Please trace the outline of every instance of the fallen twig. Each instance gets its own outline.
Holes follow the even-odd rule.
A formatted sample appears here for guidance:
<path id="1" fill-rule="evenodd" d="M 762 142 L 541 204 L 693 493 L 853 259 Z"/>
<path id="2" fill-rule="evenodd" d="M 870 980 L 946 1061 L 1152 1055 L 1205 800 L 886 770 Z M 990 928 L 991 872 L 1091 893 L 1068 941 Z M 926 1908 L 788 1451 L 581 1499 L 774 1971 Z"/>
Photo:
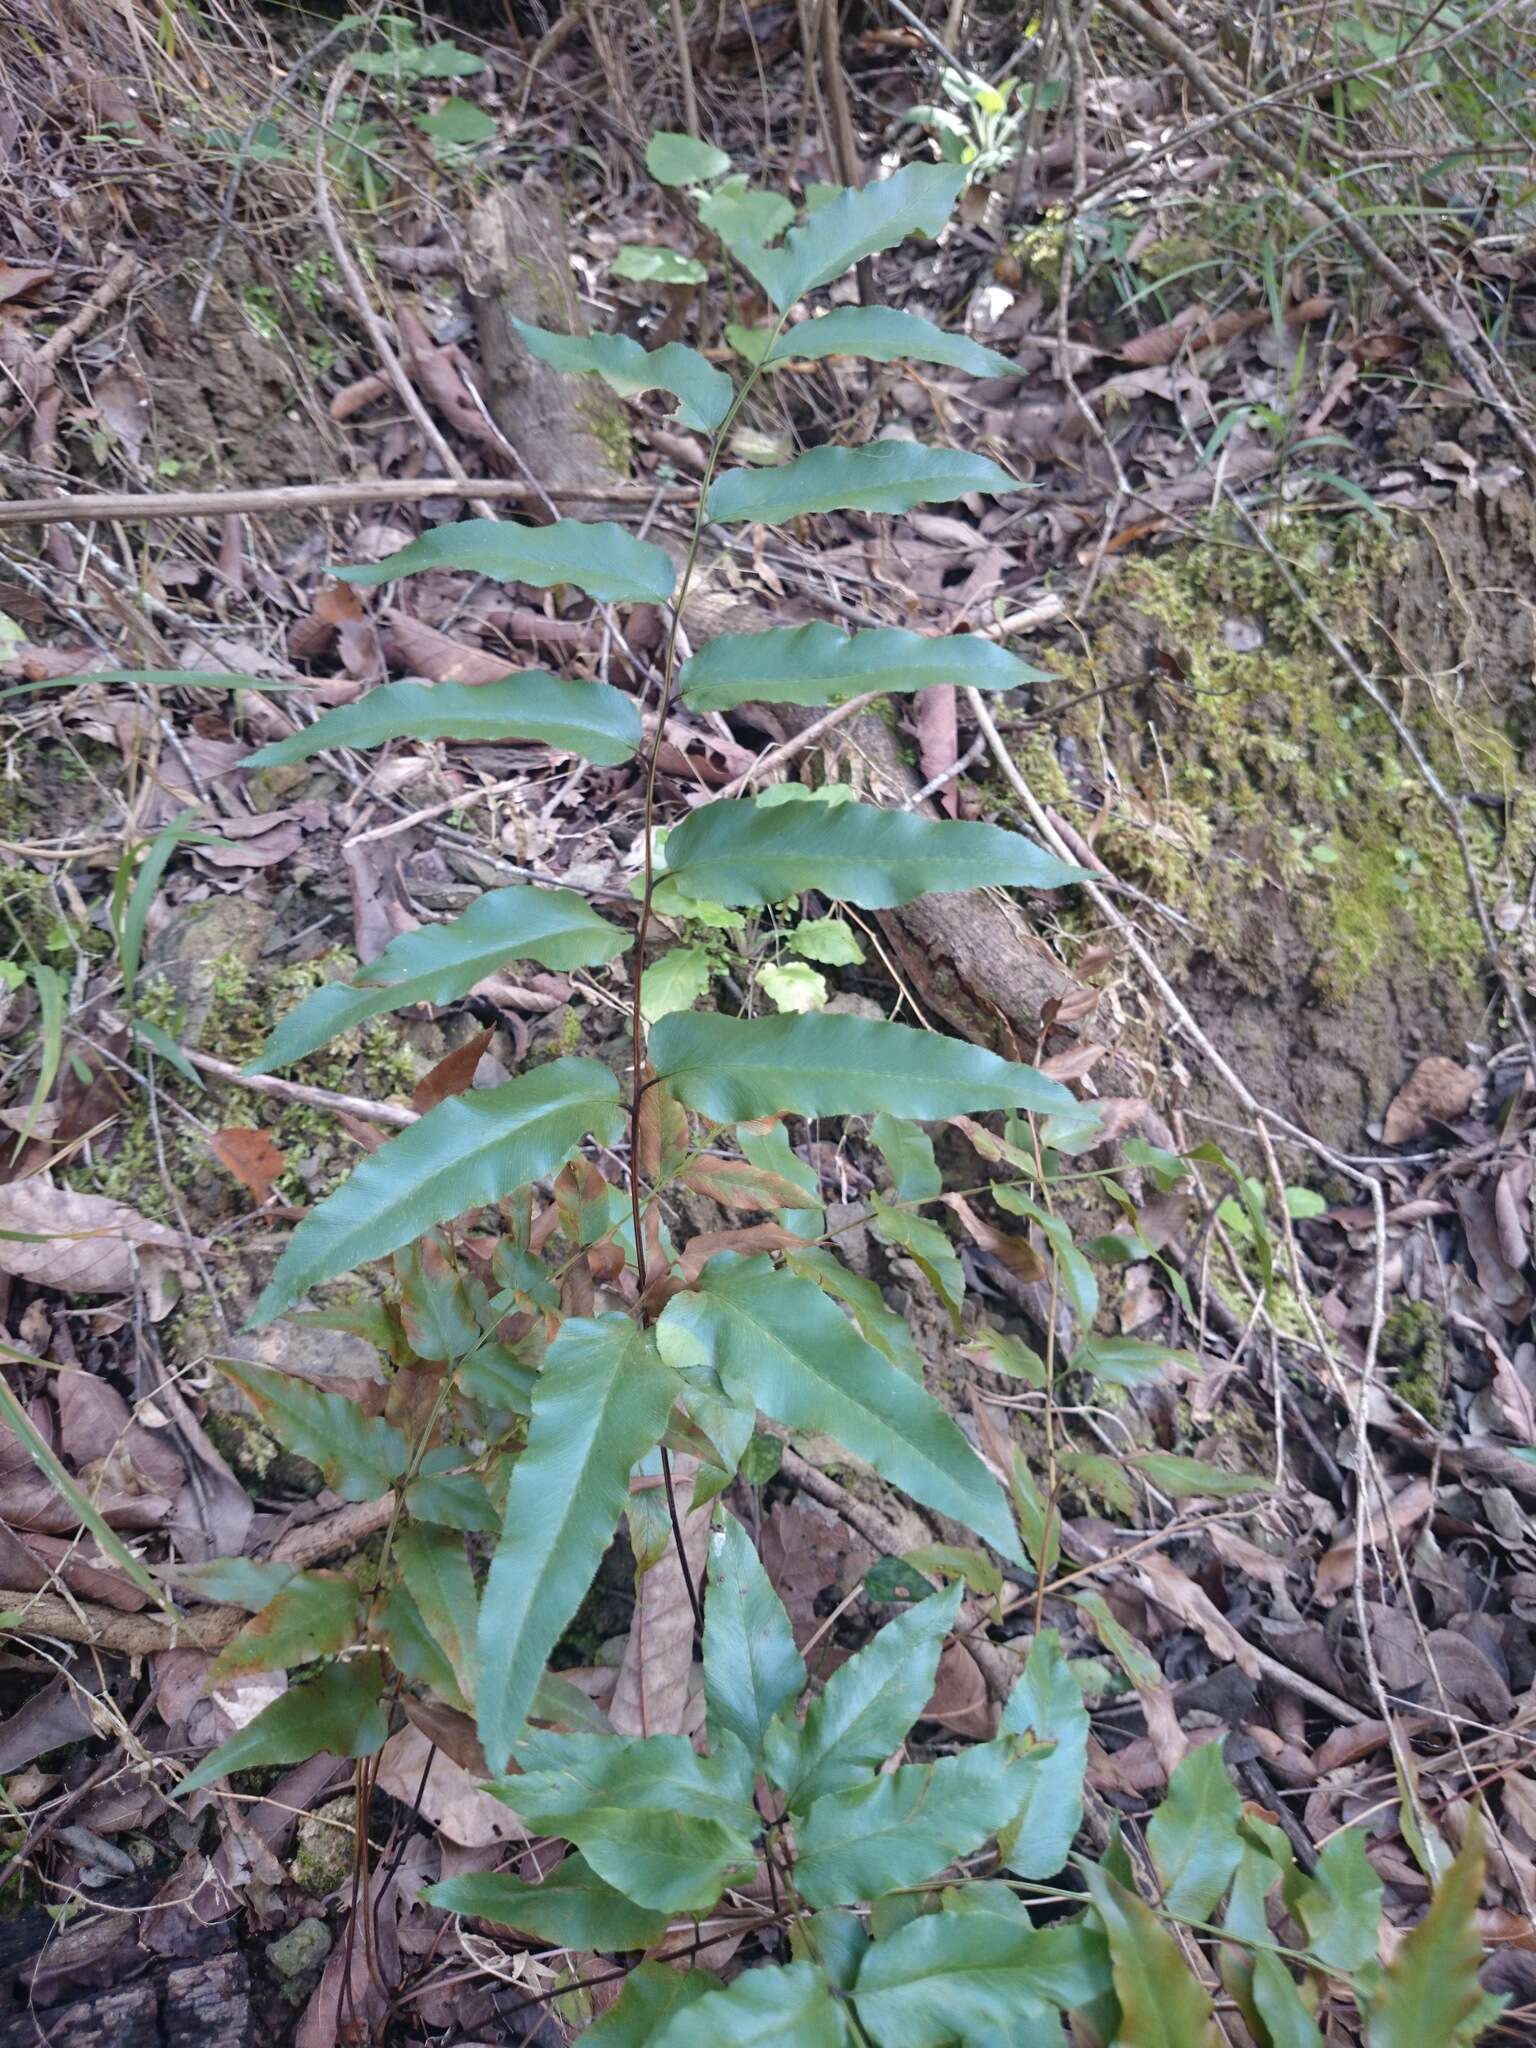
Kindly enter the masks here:
<path id="1" fill-rule="evenodd" d="M 542 487 L 509 478 L 405 477 L 256 489 L 112 494 L 89 493 L 0 501 L 0 526 L 65 522 L 143 521 L 162 518 L 221 517 L 239 513 L 270 514 L 348 506 L 391 505 L 439 499 L 473 497 L 534 504 L 546 497 L 649 506 L 659 494 L 656 486 L 645 484 L 585 485 L 567 490 Z M 684 501 L 691 494 L 683 487 L 661 487 L 662 503 Z"/>
<path id="2" fill-rule="evenodd" d="M 217 1078 L 254 1091 L 338 1112 L 344 1112 L 366 1120 L 403 1128 L 418 1120 L 418 1113 L 413 1110 L 287 1080 L 277 1076 L 248 1074 L 235 1065 L 189 1047 L 181 1049 L 192 1066 Z"/>

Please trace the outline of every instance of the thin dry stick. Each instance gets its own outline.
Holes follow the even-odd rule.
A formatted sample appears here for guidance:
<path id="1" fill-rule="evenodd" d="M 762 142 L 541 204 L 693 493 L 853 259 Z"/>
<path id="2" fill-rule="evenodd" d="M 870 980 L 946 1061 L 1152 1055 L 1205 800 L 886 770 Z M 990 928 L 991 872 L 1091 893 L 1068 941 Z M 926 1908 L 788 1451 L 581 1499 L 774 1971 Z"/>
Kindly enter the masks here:
<path id="1" fill-rule="evenodd" d="M 254 1091 L 336 1112 L 343 1112 L 369 1121 L 403 1129 L 419 1119 L 416 1111 L 287 1080 L 277 1076 L 247 1074 L 236 1066 L 190 1047 L 181 1047 L 183 1053 L 193 1066 L 217 1078 Z"/>
<path id="2" fill-rule="evenodd" d="M 327 139 L 333 127 L 341 94 L 355 66 L 350 55 L 337 65 L 328 87 L 314 159 L 314 188 L 317 212 L 339 271 L 359 319 L 398 396 L 449 476 L 465 484 L 467 472 L 431 417 L 397 355 L 372 304 L 368 288 L 340 230 L 332 197 L 326 161 Z M 482 517 L 494 517 L 488 501 L 471 499 L 472 508 Z"/>
<path id="3" fill-rule="evenodd" d="M 1452 320 L 1331 192 L 1302 174 L 1295 159 L 1269 142 L 1243 116 L 1199 58 L 1175 32 L 1135 0 L 1101 0 L 1107 11 L 1129 26 L 1180 69 L 1206 103 L 1227 118 L 1229 131 L 1240 146 L 1269 166 L 1323 214 L 1368 266 L 1426 321 L 1443 343 L 1452 361 L 1479 398 L 1497 412 L 1524 456 L 1536 466 L 1536 439 L 1497 386 L 1480 354 L 1469 345 Z"/>
<path id="4" fill-rule="evenodd" d="M 468 477 L 459 473 L 450 477 L 389 478 L 260 489 L 113 494 L 90 493 L 0 502 L 0 526 L 73 522 L 134 521 L 208 516 L 223 517 L 238 513 L 271 514 L 350 506 L 387 505 L 466 496 L 519 503 L 568 498 L 619 505 L 690 502 L 694 494 L 686 488 L 623 483 L 562 488 L 531 484 L 521 479 Z"/>
<path id="5" fill-rule="evenodd" d="M 682 0 L 669 0 L 669 15 L 677 55 L 685 125 L 688 134 L 696 140 L 700 137 L 699 112 L 687 26 Z"/>

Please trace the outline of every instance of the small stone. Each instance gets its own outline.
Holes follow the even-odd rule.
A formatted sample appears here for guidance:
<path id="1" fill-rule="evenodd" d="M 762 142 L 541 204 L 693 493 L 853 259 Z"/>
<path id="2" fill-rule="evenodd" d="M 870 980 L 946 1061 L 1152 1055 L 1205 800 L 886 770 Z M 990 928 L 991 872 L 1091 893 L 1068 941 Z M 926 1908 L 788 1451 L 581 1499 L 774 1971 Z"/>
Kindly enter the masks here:
<path id="1" fill-rule="evenodd" d="M 1221 625 L 1221 633 L 1224 644 L 1232 652 L 1244 654 L 1256 652 L 1264 646 L 1266 637 L 1262 624 L 1254 617 L 1238 615 L 1224 618 Z"/>
<path id="2" fill-rule="evenodd" d="M 356 1799 L 350 1794 L 338 1798 L 299 1821 L 296 1846 L 289 1870 L 294 1882 L 314 1897 L 322 1897 L 339 1888 L 353 1872 L 353 1831 L 356 1819 Z"/>
<path id="3" fill-rule="evenodd" d="M 292 2005 L 302 2003 L 308 1995 L 308 1984 L 324 1963 L 333 1945 L 332 1935 L 324 1922 L 318 1919 L 304 1919 L 267 1946 L 267 1959 L 275 1974 L 282 1980 L 281 1993 Z"/>

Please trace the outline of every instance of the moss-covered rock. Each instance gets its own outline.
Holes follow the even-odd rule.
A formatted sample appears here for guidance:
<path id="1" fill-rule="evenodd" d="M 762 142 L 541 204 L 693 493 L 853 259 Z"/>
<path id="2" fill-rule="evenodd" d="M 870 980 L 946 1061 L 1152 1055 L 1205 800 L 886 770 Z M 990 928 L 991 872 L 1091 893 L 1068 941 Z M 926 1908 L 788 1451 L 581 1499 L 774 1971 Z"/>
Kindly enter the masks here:
<path id="1" fill-rule="evenodd" d="M 290 1863 L 290 1875 L 297 1886 L 316 1897 L 323 1897 L 340 1888 L 350 1877 L 353 1867 L 357 1807 L 355 1797 L 349 1793 L 335 1799 L 299 1820 L 294 1854 Z"/>

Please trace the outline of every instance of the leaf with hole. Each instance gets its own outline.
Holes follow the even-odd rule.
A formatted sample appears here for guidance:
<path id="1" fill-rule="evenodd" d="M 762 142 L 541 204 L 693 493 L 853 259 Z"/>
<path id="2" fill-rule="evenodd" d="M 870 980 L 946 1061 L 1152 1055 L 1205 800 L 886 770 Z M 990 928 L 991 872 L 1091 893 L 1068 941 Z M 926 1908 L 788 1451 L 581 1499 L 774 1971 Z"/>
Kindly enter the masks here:
<path id="1" fill-rule="evenodd" d="M 675 342 L 650 351 L 628 336 L 605 334 L 586 336 L 562 335 L 513 318 L 512 324 L 534 356 L 565 373 L 598 374 L 621 397 L 630 398 L 659 387 L 679 399 L 678 417 L 683 425 L 708 435 L 721 425 L 731 405 L 736 389 L 730 378 L 691 348 Z"/>
<path id="2" fill-rule="evenodd" d="M 901 1743 L 932 1696 L 942 1647 L 959 1614 L 964 1588 L 958 1585 L 921 1599 L 882 1628 L 867 1645 L 834 1672 L 809 1707 L 801 1724 L 784 1715 L 771 1723 L 764 1744 L 766 1770 L 796 1812 L 805 1812 L 818 1797 L 862 1783 Z"/>
<path id="3" fill-rule="evenodd" d="M 568 1320 L 550 1346 L 534 1390 L 526 1447 L 512 1468 L 503 1527 L 482 1598 L 479 1626 L 479 1733 L 492 1771 L 504 1770 L 551 1652 L 587 1589 L 629 1498 L 630 1468 L 660 1440 L 677 1390 L 676 1377 L 658 1355 L 653 1337 L 621 1314 Z"/>
<path id="4" fill-rule="evenodd" d="M 675 567 L 663 548 L 636 538 L 615 522 L 581 522 L 563 518 L 539 527 L 502 520 L 474 519 L 432 527 L 403 549 L 377 563 L 340 568 L 332 572 L 342 581 L 372 586 L 431 569 L 465 570 L 497 581 L 546 588 L 567 583 L 599 602 L 666 602 L 675 582 Z"/>
<path id="5" fill-rule="evenodd" d="M 610 1070 L 593 1060 L 563 1057 L 495 1088 L 448 1099 L 361 1162 L 346 1183 L 314 1209 L 295 1232 L 252 1316 L 253 1326 L 269 1322 L 320 1283 L 394 1251 L 418 1235 L 471 1210 L 489 1204 L 554 1171 L 589 1134 L 605 1142 L 617 1136 L 622 1124 L 617 1080 Z"/>
<path id="6" fill-rule="evenodd" d="M 449 739 L 468 743 L 535 742 L 612 767 L 632 759 L 641 738 L 640 717 L 633 698 L 601 682 L 566 682 L 542 670 L 528 670 L 482 685 L 448 682 L 431 685 L 406 682 L 383 685 L 326 712 L 308 726 L 249 755 L 242 765 L 249 768 L 283 765 L 334 747 L 368 748 L 401 736 L 427 741 Z"/>
<path id="7" fill-rule="evenodd" d="M 1022 367 L 1005 356 L 957 334 L 948 333 L 918 315 L 883 306 L 852 306 L 839 308 L 785 330 L 766 351 L 765 361 L 770 364 L 794 358 L 817 360 L 837 354 L 882 362 L 905 360 L 929 362 L 979 376 L 1023 376 Z"/>
<path id="8" fill-rule="evenodd" d="M 817 706 L 876 691 L 908 693 L 943 684 L 998 691 L 1052 679 L 988 639 L 973 634 L 926 635 L 895 628 L 875 628 L 849 633 L 822 621 L 806 625 L 719 636 L 705 644 L 681 669 L 680 686 L 685 702 L 694 710 L 726 710 L 747 702 L 789 702 Z"/>
<path id="9" fill-rule="evenodd" d="M 624 1950 L 650 1947 L 666 1932 L 668 1914 L 639 1907 L 599 1878 L 579 1853 L 572 1853 L 540 1882 L 532 1885 L 506 1873 L 471 1873 L 450 1878 L 425 1889 L 423 1899 L 437 1908 L 512 1929 L 561 1948 L 585 1950 Z"/>
<path id="10" fill-rule="evenodd" d="M 756 248 L 746 245 L 734 251 L 780 311 L 786 311 L 804 294 L 834 280 L 866 257 L 893 246 L 915 232 L 937 237 L 945 225 L 965 178 L 965 169 L 944 165 L 913 164 L 863 187 L 838 188 L 802 225 L 790 230 L 782 247 Z"/>
<path id="11" fill-rule="evenodd" d="M 679 1366 L 706 1367 L 716 1374 L 729 1399 L 754 1406 L 788 1429 L 826 1432 L 922 1503 L 961 1520 L 1009 1558 L 1022 1558 L 1013 1522 L 1001 1492 L 947 1411 L 919 1384 L 898 1373 L 813 1283 L 776 1270 L 765 1256 L 749 1258 L 725 1251 L 709 1262 L 696 1289 L 673 1297 L 656 1328 L 663 1355 Z"/>
<path id="12" fill-rule="evenodd" d="M 714 1013 L 686 1012 L 664 1018 L 650 1037 L 651 1060 L 681 1103 L 719 1122 L 737 1122 L 791 1111 L 802 1116 L 873 1114 L 885 1109 L 925 1120 L 1006 1107 L 1046 1112 L 1059 1106 L 1067 1091 L 1031 1067 L 1012 1063 L 969 1043 L 893 1023 L 838 1014 L 742 1019 Z"/>
<path id="13" fill-rule="evenodd" d="M 720 177 L 730 169 L 731 159 L 725 152 L 687 133 L 672 131 L 656 131 L 650 136 L 645 153 L 646 167 L 658 183 L 671 187 L 705 184 Z"/>
<path id="14" fill-rule="evenodd" d="M 1061 861 L 1021 835 L 982 823 L 928 819 L 908 811 L 891 811 L 864 804 L 765 806 L 752 799 L 723 799 L 696 808 L 669 834 L 666 849 L 667 873 L 681 894 L 733 905 L 773 904 L 815 889 L 832 898 L 872 908 L 891 908 L 927 894 L 1005 885 L 1045 889 L 1085 879 L 1086 870 Z"/>
<path id="15" fill-rule="evenodd" d="M 750 522 L 773 526 L 807 514 L 850 510 L 899 514 L 922 504 L 948 501 L 975 492 L 1003 495 L 1019 491 L 1021 483 L 988 457 L 945 448 L 930 448 L 900 439 L 854 447 L 822 446 L 779 468 L 727 470 L 710 486 L 706 515 L 721 524 Z"/>
<path id="16" fill-rule="evenodd" d="M 630 941 L 570 889 L 528 889 L 515 885 L 509 889 L 489 889 L 450 924 L 432 924 L 392 939 L 378 957 L 348 981 L 332 981 L 308 996 L 275 1029 L 245 1073 L 270 1073 L 274 1067 L 289 1067 L 331 1040 L 388 1010 L 412 1010 L 418 1004 L 455 1004 L 477 984 L 515 961 L 534 961 L 560 974 L 574 967 L 605 967 Z"/>
<path id="17" fill-rule="evenodd" d="M 385 1493 L 406 1470 L 409 1454 L 404 1435 L 383 1418 L 365 1416 L 354 1399 L 319 1388 L 296 1376 L 225 1357 L 221 1362 L 224 1372 L 240 1386 L 283 1447 L 318 1465 L 327 1482 L 345 1500 L 357 1502 L 374 1499 Z"/>
<path id="18" fill-rule="evenodd" d="M 338 1757 L 358 1758 L 373 1755 L 385 1744 L 389 1725 L 380 1701 L 384 1688 L 383 1659 L 371 1653 L 329 1665 L 314 1677 L 293 1686 L 196 1766 L 175 1790 L 178 1799 L 233 1772 L 264 1766 L 294 1763 L 327 1751 Z"/>
<path id="19" fill-rule="evenodd" d="M 613 275 L 630 281 L 656 283 L 668 286 L 694 286 L 707 282 L 708 272 L 703 264 L 664 247 L 649 245 L 627 245 L 620 248 L 611 264 Z"/>
<path id="20" fill-rule="evenodd" d="M 703 1655 L 706 1707 L 712 1742 L 718 1747 L 722 1731 L 737 1738 L 755 1761 L 761 1757 L 768 1727 L 775 1715 L 790 1712 L 806 1682 L 806 1667 L 795 1646 L 789 1618 L 741 1524 L 727 1514 L 711 1535 Z"/>

